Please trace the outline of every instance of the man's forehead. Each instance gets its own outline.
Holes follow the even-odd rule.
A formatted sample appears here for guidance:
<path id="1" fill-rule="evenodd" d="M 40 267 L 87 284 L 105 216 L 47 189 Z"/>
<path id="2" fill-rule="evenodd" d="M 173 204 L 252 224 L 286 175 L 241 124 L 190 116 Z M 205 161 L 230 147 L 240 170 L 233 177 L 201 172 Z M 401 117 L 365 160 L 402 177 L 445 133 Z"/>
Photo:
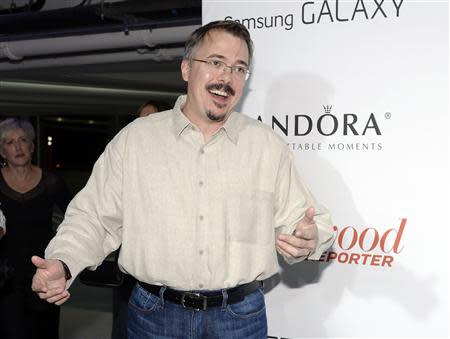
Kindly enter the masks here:
<path id="1" fill-rule="evenodd" d="M 239 59 L 242 59 L 243 62 L 248 63 L 249 57 L 248 49 L 247 44 L 244 40 L 224 30 L 214 29 L 207 32 L 199 45 L 199 49 L 206 49 L 210 52 L 215 54 L 220 51 L 214 50 L 217 48 L 225 48 L 225 51 L 229 52 L 234 54 L 236 51 L 239 55 Z M 239 40 L 240 42 L 239 50 L 231 51 L 230 48 L 232 48 L 233 44 L 228 44 L 229 38 Z"/>

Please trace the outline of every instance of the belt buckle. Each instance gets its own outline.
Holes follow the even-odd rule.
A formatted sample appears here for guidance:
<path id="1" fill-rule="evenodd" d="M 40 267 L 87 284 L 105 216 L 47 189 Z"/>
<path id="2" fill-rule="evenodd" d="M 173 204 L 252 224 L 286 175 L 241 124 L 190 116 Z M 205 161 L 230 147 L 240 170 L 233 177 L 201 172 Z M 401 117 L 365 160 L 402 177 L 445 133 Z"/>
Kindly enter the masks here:
<path id="1" fill-rule="evenodd" d="M 181 304 L 184 308 L 189 309 L 191 309 L 199 311 L 200 309 L 205 310 L 207 309 L 207 297 L 202 295 L 199 293 L 187 292 L 183 292 L 181 298 Z M 202 308 L 197 308 L 185 304 L 186 300 L 186 296 L 187 297 L 198 300 L 202 300 Z"/>

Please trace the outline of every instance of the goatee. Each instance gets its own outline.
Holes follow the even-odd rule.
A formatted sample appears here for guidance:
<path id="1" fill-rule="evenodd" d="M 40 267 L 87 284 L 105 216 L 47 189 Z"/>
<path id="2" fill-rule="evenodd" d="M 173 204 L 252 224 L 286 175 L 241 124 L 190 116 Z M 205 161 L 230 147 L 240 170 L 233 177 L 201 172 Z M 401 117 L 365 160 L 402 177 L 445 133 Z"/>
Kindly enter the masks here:
<path id="1" fill-rule="evenodd" d="M 220 122 L 224 120 L 225 118 L 225 114 L 221 115 L 222 116 L 214 115 L 214 114 L 211 110 L 207 110 L 206 113 L 207 117 L 211 120 L 216 122 Z"/>

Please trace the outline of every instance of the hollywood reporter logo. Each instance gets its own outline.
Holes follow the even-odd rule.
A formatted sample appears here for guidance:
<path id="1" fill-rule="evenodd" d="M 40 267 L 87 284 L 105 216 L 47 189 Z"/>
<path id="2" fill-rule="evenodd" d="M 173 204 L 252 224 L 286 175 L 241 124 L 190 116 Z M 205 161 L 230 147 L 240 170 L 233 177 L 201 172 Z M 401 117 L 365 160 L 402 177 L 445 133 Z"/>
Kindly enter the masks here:
<path id="1" fill-rule="evenodd" d="M 336 238 L 331 250 L 323 253 L 319 261 L 326 262 L 336 262 L 340 264 L 360 265 L 371 266 L 379 266 L 387 268 L 391 268 L 394 262 L 395 256 L 401 253 L 403 249 L 402 239 L 408 218 L 403 218 L 397 228 L 392 228 L 385 230 L 380 230 L 370 227 L 359 230 L 352 226 L 347 226 L 341 229 L 336 226 L 332 227 L 336 234 Z"/>

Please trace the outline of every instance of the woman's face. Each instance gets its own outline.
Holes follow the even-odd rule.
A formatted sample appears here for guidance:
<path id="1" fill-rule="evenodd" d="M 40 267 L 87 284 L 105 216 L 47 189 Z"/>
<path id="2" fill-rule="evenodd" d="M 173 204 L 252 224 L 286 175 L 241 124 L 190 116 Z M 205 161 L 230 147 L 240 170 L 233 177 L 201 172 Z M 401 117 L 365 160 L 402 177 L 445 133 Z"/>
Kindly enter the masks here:
<path id="1" fill-rule="evenodd" d="M 22 166 L 31 163 L 33 151 L 34 151 L 34 144 L 32 140 L 31 141 L 23 129 L 18 128 L 7 131 L 4 135 L 3 142 L 1 146 L 1 154 L 4 159 L 6 159 L 8 165 Z"/>

